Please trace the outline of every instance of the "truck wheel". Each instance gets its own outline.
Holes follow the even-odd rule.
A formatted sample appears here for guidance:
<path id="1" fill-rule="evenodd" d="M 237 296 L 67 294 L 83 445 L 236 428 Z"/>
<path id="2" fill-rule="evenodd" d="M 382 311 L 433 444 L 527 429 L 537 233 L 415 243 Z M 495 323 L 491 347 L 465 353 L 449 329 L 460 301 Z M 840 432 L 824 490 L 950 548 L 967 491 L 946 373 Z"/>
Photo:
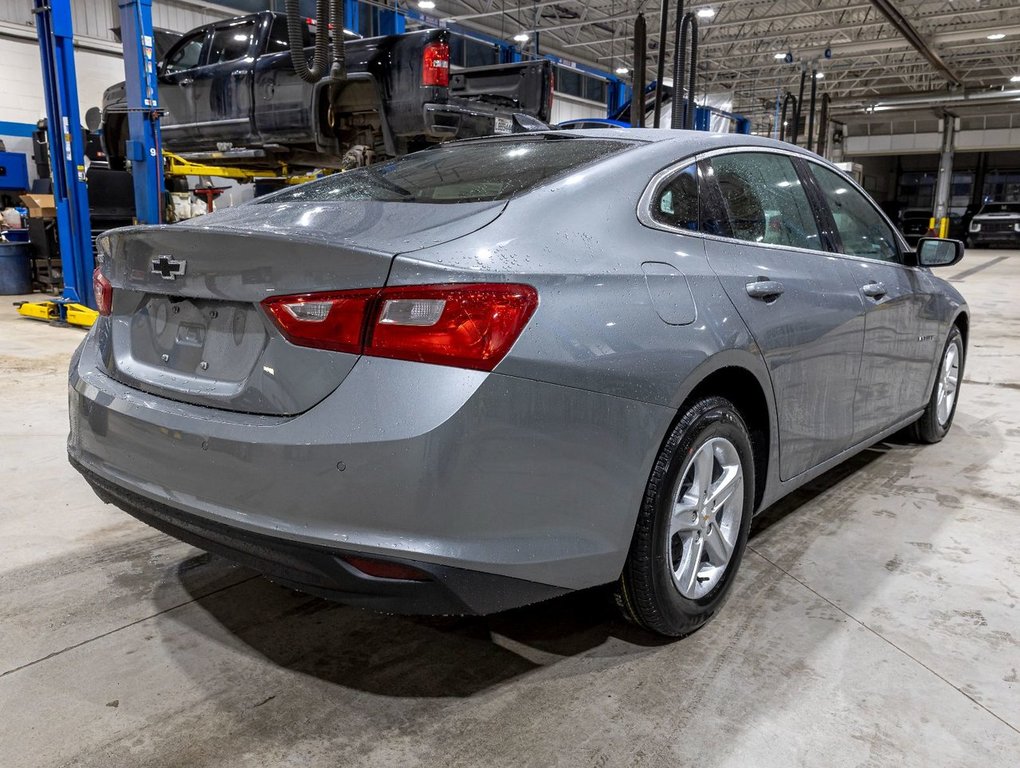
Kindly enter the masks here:
<path id="1" fill-rule="evenodd" d="M 728 595 L 746 545 L 754 505 L 755 469 L 749 432 L 739 412 L 724 398 L 708 397 L 693 404 L 673 428 L 658 457 L 649 480 L 627 560 L 618 585 L 617 601 L 626 616 L 645 628 L 666 636 L 683 637 L 701 627 L 719 610 Z"/>

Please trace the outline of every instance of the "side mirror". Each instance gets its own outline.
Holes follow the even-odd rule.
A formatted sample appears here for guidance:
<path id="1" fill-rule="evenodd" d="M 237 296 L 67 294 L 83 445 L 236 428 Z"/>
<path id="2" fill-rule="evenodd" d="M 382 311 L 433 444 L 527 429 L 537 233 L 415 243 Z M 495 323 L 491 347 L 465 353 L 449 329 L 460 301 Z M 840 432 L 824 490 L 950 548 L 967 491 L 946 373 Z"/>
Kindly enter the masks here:
<path id="1" fill-rule="evenodd" d="M 960 261 L 964 254 L 964 246 L 961 241 L 936 238 L 920 238 L 917 248 L 917 262 L 920 266 L 929 267 L 941 267 L 954 265 Z"/>
<path id="2" fill-rule="evenodd" d="M 86 126 L 91 133 L 98 132 L 102 124 L 102 111 L 97 107 L 90 107 L 85 114 L 85 120 Z"/>

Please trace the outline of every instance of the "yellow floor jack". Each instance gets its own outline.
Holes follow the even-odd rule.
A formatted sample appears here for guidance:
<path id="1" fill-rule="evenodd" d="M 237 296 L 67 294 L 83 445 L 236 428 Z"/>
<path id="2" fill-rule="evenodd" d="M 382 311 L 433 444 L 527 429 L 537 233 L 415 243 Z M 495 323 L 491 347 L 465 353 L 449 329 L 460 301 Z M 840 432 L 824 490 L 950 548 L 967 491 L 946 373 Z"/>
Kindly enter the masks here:
<path id="1" fill-rule="evenodd" d="M 37 302 L 16 302 L 15 306 L 19 314 L 29 318 L 46 321 L 56 325 L 71 325 L 83 327 L 91 327 L 98 316 L 98 312 L 82 304 L 58 297 L 49 300 Z"/>

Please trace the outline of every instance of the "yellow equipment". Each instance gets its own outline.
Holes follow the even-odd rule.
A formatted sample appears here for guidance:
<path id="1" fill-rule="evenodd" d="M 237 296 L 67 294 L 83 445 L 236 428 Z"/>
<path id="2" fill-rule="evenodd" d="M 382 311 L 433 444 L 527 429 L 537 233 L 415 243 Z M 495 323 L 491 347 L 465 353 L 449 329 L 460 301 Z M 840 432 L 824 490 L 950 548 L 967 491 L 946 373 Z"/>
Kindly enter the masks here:
<path id="1" fill-rule="evenodd" d="M 238 167 L 210 165 L 191 161 L 173 153 L 164 151 L 164 171 L 166 176 L 203 176 L 232 179 L 245 183 L 261 178 L 286 178 L 287 184 L 298 184 L 318 178 L 318 174 L 309 174 L 293 176 L 289 175 L 287 164 L 280 163 L 277 169 L 253 169 Z"/>
<path id="2" fill-rule="evenodd" d="M 77 303 L 53 300 L 37 302 L 22 302 L 15 305 L 19 314 L 26 317 L 58 324 L 64 323 L 84 327 L 91 327 L 98 316 L 98 312 L 84 305 Z"/>

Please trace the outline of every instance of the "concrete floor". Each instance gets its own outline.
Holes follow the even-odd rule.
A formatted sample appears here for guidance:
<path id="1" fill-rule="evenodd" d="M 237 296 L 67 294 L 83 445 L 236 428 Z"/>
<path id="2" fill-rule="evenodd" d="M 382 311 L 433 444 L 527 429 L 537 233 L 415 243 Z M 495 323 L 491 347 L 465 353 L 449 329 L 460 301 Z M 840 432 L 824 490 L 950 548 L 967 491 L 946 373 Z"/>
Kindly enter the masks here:
<path id="1" fill-rule="evenodd" d="M 487 619 L 412 619 L 374 615 L 298 594 L 153 531 L 97 499 L 64 459 L 66 360 L 83 333 L 21 319 L 4 302 L 0 319 L 0 766 L 562 766 L 1020 766 L 1020 301 L 1020 252 L 973 251 L 951 273 L 973 308 L 971 352 L 955 427 L 943 444 L 923 448 L 896 442 L 882 444 L 770 510 L 759 520 L 729 604 L 710 626 L 682 642 L 662 643 L 619 622 L 597 594 L 586 593 Z"/>

